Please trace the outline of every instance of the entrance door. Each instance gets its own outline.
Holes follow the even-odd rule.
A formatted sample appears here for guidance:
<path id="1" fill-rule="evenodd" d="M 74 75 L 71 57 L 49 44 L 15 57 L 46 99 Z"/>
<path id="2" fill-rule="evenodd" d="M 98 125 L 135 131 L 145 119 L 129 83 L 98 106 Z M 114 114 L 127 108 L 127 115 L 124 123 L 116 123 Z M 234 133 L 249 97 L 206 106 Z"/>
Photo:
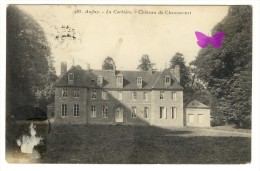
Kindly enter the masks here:
<path id="1" fill-rule="evenodd" d="M 198 114 L 198 123 L 203 123 L 204 122 L 204 118 L 203 114 Z"/>
<path id="2" fill-rule="evenodd" d="M 188 123 L 194 123 L 194 114 L 188 114 Z"/>
<path id="3" fill-rule="evenodd" d="M 124 122 L 123 121 L 123 109 L 120 107 L 119 106 L 116 110 L 115 118 L 115 122 L 120 123 Z"/>

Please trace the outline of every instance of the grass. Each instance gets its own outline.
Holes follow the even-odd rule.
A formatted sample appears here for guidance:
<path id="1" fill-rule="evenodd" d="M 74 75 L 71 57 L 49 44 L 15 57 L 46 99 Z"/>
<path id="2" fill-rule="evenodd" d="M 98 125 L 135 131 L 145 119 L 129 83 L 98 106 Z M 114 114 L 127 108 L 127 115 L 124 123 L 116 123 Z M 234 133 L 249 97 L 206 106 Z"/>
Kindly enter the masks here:
<path id="1" fill-rule="evenodd" d="M 51 132 L 46 137 L 46 149 L 43 153 L 42 158 L 37 162 L 46 163 L 87 163 L 96 164 L 100 163 L 105 164 L 164 164 L 164 163 L 171 164 L 236 164 L 249 163 L 251 160 L 251 140 L 250 136 L 238 136 L 234 137 L 234 131 L 230 131 L 229 135 L 225 131 L 225 136 L 222 136 L 222 132 L 212 128 L 208 129 L 192 128 L 179 128 L 165 129 L 147 126 L 126 126 L 104 125 L 57 125 L 52 127 Z M 215 131 L 215 134 L 210 133 Z M 212 132 L 207 132 L 209 130 Z"/>
<path id="2" fill-rule="evenodd" d="M 52 133 L 48 136 L 47 143 L 47 148 L 46 155 L 42 160 L 51 163 L 144 163 L 148 164 L 153 163 L 228 163 L 246 163 L 250 162 L 251 140 L 247 137 L 227 137 L 195 136 L 189 136 L 189 134 L 193 134 L 192 129 L 176 129 L 170 130 L 153 127 L 141 126 L 102 126 L 98 125 L 84 126 L 62 126 L 54 127 Z M 201 131 L 201 129 L 197 129 L 194 131 Z"/>

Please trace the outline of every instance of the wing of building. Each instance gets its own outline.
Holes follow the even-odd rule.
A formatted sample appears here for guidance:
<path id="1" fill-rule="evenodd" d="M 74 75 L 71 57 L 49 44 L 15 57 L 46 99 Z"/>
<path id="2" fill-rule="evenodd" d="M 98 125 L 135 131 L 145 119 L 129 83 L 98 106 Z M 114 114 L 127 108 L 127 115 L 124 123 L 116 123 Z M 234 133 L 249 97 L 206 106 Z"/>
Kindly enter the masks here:
<path id="1" fill-rule="evenodd" d="M 175 69 L 166 69 L 163 71 L 148 70 L 150 71 L 135 71 L 113 70 L 95 70 L 88 68 L 85 70 L 79 67 L 73 66 L 67 71 L 64 65 L 62 69 L 62 74 L 55 86 L 54 118 L 54 123 L 67 124 L 121 124 L 144 125 L 167 126 L 185 126 L 185 119 L 183 105 L 183 89 L 180 83 L 180 69 L 178 65 Z"/>

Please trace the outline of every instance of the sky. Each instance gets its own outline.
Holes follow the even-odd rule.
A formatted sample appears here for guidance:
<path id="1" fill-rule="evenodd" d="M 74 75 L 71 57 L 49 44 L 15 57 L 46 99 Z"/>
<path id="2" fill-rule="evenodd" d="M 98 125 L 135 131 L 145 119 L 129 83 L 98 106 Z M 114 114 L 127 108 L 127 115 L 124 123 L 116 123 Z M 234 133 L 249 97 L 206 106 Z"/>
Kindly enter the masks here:
<path id="1" fill-rule="evenodd" d="M 136 70 L 140 59 L 144 54 L 148 54 L 151 61 L 156 64 L 155 68 L 159 70 L 169 66 L 169 61 L 175 53 L 179 52 L 183 54 L 187 65 L 196 57 L 200 48 L 197 44 L 197 39 L 195 35 L 195 31 L 199 31 L 210 36 L 211 29 L 227 15 L 228 10 L 228 6 L 115 6 L 111 5 L 107 6 L 96 5 L 19 5 L 20 9 L 33 17 L 42 27 L 50 44 L 54 58 L 54 65 L 58 74 L 60 74 L 60 64 L 62 61 L 67 62 L 69 68 L 73 65 L 79 65 L 86 69 L 88 63 L 92 69 L 101 69 L 103 61 L 107 56 L 111 56 L 114 60 L 118 69 L 123 70 Z M 75 33 L 75 39 L 67 38 L 61 44 L 60 38 L 65 29 L 61 26 L 73 28 Z M 59 39 L 55 39 L 58 34 Z"/>

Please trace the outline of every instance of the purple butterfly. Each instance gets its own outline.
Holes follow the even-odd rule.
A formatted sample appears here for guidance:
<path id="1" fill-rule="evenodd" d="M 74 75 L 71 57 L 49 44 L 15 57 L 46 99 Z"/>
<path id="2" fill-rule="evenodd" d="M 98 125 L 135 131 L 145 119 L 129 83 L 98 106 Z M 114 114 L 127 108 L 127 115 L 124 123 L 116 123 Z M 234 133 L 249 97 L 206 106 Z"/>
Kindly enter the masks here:
<path id="1" fill-rule="evenodd" d="M 200 32 L 197 32 L 196 30 L 195 34 L 198 40 L 197 43 L 201 48 L 205 48 L 208 44 L 211 44 L 214 48 L 218 48 L 223 44 L 222 40 L 224 36 L 224 32 L 219 32 L 212 36 L 213 37 L 207 36 L 204 34 Z"/>

